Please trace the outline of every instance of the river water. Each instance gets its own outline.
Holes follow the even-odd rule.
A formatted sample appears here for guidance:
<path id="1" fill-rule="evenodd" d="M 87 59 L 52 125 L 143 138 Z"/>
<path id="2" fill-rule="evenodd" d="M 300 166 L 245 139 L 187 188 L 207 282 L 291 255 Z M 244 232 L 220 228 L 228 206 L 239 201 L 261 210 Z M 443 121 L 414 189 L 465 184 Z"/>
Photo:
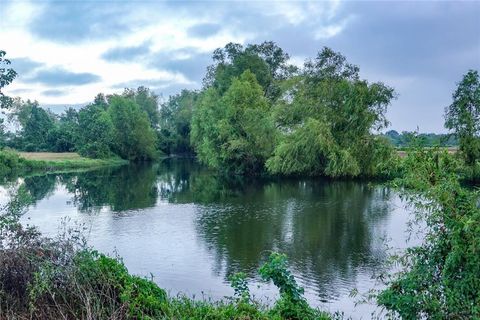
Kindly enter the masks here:
<path id="1" fill-rule="evenodd" d="M 269 304 L 278 294 L 273 285 L 262 282 L 257 271 L 272 251 L 287 253 L 290 267 L 310 303 L 329 311 L 341 311 L 355 319 L 369 319 L 376 306 L 367 304 L 355 305 L 357 298 L 349 296 L 353 288 L 363 293 L 379 284 L 373 277 L 381 270 L 387 256 L 386 240 L 391 247 L 402 248 L 406 247 L 408 214 L 397 195 L 383 185 L 354 181 L 332 181 L 324 179 L 248 179 L 219 177 L 189 160 L 176 159 L 148 165 L 134 165 L 96 170 L 81 173 L 55 174 L 18 179 L 35 199 L 22 219 L 23 223 L 34 225 L 47 235 L 53 235 L 58 232 L 62 219 L 83 225 L 90 245 L 104 253 L 120 255 L 131 273 L 153 277 L 156 282 L 172 294 L 182 293 L 192 297 L 218 299 L 233 295 L 227 279 L 230 274 L 241 271 L 247 274 L 251 291 L 255 297 Z M 3 187 L 2 200 L 7 201 L 7 187 Z"/>

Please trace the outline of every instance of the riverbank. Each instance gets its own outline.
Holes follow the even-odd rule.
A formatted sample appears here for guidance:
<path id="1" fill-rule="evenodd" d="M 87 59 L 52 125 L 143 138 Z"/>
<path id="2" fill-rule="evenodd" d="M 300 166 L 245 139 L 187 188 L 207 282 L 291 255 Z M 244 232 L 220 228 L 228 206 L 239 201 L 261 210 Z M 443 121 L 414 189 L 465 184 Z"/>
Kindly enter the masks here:
<path id="1" fill-rule="evenodd" d="M 0 177 L 4 177 L 10 175 L 22 175 L 34 173 L 65 171 L 83 169 L 90 169 L 108 166 L 126 165 L 130 161 L 119 158 L 95 159 L 82 157 L 76 153 L 59 153 L 37 152 L 18 152 L 11 150 L 2 150 L 0 153 Z"/>

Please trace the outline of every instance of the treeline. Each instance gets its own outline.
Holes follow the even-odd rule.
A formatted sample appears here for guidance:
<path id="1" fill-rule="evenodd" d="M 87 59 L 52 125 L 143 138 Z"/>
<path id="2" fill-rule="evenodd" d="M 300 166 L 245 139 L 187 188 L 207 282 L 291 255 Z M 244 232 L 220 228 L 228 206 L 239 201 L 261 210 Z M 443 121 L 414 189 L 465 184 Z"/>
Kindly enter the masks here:
<path id="1" fill-rule="evenodd" d="M 106 96 L 99 94 L 92 103 L 78 110 L 71 108 L 59 116 L 40 107 L 37 102 L 23 101 L 18 98 L 13 101 L 8 116 L 9 120 L 17 126 L 17 132 L 9 132 L 4 135 L 4 145 L 18 150 L 31 151 L 77 152 L 86 157 L 97 158 L 109 158 L 115 156 L 130 160 L 151 160 L 157 156 L 157 135 L 155 129 L 158 125 L 159 115 L 157 104 L 157 97 L 148 89 L 141 87 L 136 90 L 127 90 L 121 95 L 112 95 Z"/>
<path id="2" fill-rule="evenodd" d="M 457 147 L 459 143 L 457 137 L 453 134 L 445 134 L 425 133 L 421 133 L 404 131 L 400 133 L 395 130 L 390 130 L 383 134 L 395 147 L 407 147 L 411 146 L 414 142 L 422 146 L 427 147 Z"/>
<path id="3" fill-rule="evenodd" d="M 370 82 L 360 78 L 359 67 L 349 63 L 343 55 L 328 48 L 322 49 L 315 58 L 306 60 L 302 68 L 291 64 L 289 55 L 273 42 L 243 45 L 231 43 L 214 51 L 212 64 L 207 69 L 202 88 L 196 91 L 184 90 L 159 106 L 158 97 L 147 88 L 127 89 L 120 95 L 98 95 L 92 103 L 77 111 L 70 109 L 58 116 L 40 108 L 36 102 L 16 100 L 6 101 L 10 110 L 10 118 L 15 120 L 19 127 L 17 132 L 4 134 L 4 144 L 15 149 L 33 151 L 76 151 L 87 157 L 102 158 L 116 156 L 133 161 L 153 159 L 161 153 L 195 155 L 201 163 L 223 172 L 246 175 L 272 174 L 285 175 L 308 175 L 338 177 L 382 177 L 396 175 L 398 158 L 393 146 L 404 146 L 410 143 L 413 136 L 425 146 L 450 146 L 458 143 L 462 156 L 468 166 L 479 167 L 480 151 L 480 90 L 478 71 L 468 71 L 453 96 L 453 104 L 445 109 L 446 128 L 453 131 L 454 136 L 389 132 L 383 135 L 378 132 L 389 125 L 386 117 L 387 107 L 396 96 L 394 89 L 380 82 Z M 11 74 L 4 73 L 2 86 L 9 84 L 13 79 Z"/>

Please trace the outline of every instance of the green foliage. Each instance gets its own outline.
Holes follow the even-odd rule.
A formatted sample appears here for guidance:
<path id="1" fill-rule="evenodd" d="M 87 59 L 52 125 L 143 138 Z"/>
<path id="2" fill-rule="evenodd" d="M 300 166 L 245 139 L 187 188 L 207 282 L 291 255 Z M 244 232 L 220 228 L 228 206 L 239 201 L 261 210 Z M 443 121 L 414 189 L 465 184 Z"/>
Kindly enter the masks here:
<path id="1" fill-rule="evenodd" d="M 272 151 L 275 143 L 275 134 L 274 125 L 269 113 L 269 102 L 263 95 L 262 89 L 256 80 L 255 75 L 249 71 L 245 71 L 239 79 L 234 79 L 232 84 L 223 96 L 219 96 L 217 90 L 212 88 L 208 89 L 202 98 L 200 104 L 194 113 L 192 121 L 192 141 L 196 149 L 199 160 L 211 167 L 229 172 L 240 174 L 257 174 L 263 171 L 265 161 Z"/>
<path id="2" fill-rule="evenodd" d="M 78 114 L 78 152 L 83 156 L 94 158 L 108 158 L 112 156 L 113 152 L 112 152 L 114 128 L 111 118 L 102 105 L 96 104 L 91 104 L 81 109 Z"/>
<path id="3" fill-rule="evenodd" d="M 151 127 L 146 112 L 142 111 L 137 103 L 130 99 L 120 96 L 113 96 L 109 98 L 108 113 L 111 119 L 114 129 L 113 136 L 113 151 L 125 159 L 137 161 L 150 160 L 156 158 L 156 136 L 154 131 Z"/>
<path id="4" fill-rule="evenodd" d="M 422 133 L 419 133 L 404 131 L 400 133 L 394 130 L 389 130 L 383 135 L 393 146 L 398 147 L 409 147 L 411 144 L 414 137 L 418 140 L 421 146 L 426 147 L 433 147 L 437 146 L 444 147 L 449 147 L 458 146 L 458 140 L 455 135 L 449 134 Z"/>
<path id="5" fill-rule="evenodd" d="M 280 289 L 280 293 L 286 296 L 294 301 L 299 301 L 304 299 L 303 296 L 304 291 L 303 288 L 299 287 L 290 271 L 288 269 L 288 264 L 286 255 L 276 253 L 272 253 L 269 258 L 268 262 L 263 265 L 259 271 L 263 279 L 267 281 L 272 280 L 275 285 Z"/>
<path id="6" fill-rule="evenodd" d="M 276 146 L 274 156 L 269 159 L 266 164 L 269 171 L 273 173 L 280 173 L 288 175 L 296 174 L 305 175 L 327 175 L 335 177 L 346 175 L 358 175 L 359 169 L 348 151 L 341 151 L 336 143 L 328 125 L 315 119 L 309 118 L 304 125 L 301 126 L 293 132 L 284 136 L 280 143 Z"/>
<path id="7" fill-rule="evenodd" d="M 393 89 L 381 83 L 370 84 L 364 80 L 359 80 L 359 68 L 346 62 L 346 58 L 326 47 L 315 60 L 306 62 L 302 74 L 288 82 L 284 90 L 285 94 L 276 104 L 274 113 L 283 135 L 267 165 L 270 172 L 277 174 L 325 175 L 333 177 L 346 176 L 371 176 L 384 175 L 382 162 L 389 161 L 393 154 L 393 149 L 388 147 L 382 140 L 376 138 L 370 131 L 384 128 L 388 123 L 385 117 L 387 106 L 394 97 Z"/>
<path id="8" fill-rule="evenodd" d="M 11 63 L 9 59 L 5 58 L 6 52 L 0 49 L 0 108 L 7 108 L 11 106 L 13 99 L 5 95 L 2 91 L 3 88 L 12 83 L 12 81 L 16 78 L 17 74 L 16 71 L 8 67 Z"/>
<path id="9" fill-rule="evenodd" d="M 284 319 L 296 319 L 300 320 L 315 319 L 329 319 L 329 317 L 324 313 L 310 307 L 303 296 L 304 290 L 295 281 L 294 277 L 288 269 L 288 264 L 286 255 L 277 253 L 272 253 L 266 263 L 260 268 L 259 272 L 263 279 L 267 281 L 272 280 L 275 286 L 279 288 L 281 297 L 276 303 L 272 313 L 277 314 Z"/>
<path id="10" fill-rule="evenodd" d="M 74 261 L 75 266 L 73 277 L 78 281 L 80 286 L 84 286 L 93 291 L 98 293 L 105 292 L 112 294 L 118 299 L 116 302 L 127 310 L 127 317 L 137 319 L 147 319 L 163 316 L 162 307 L 166 300 L 166 293 L 151 281 L 140 277 L 130 275 L 126 268 L 120 260 L 108 257 L 95 251 L 81 251 L 75 256 Z M 113 303 L 107 300 L 106 303 Z"/>
<path id="11" fill-rule="evenodd" d="M 0 177 L 4 177 L 9 175 L 18 171 L 22 168 L 23 164 L 23 159 L 18 156 L 18 154 L 12 151 L 5 150 L 1 150 L 3 151 L 0 151 Z"/>
<path id="12" fill-rule="evenodd" d="M 284 51 L 273 42 L 264 42 L 259 45 L 251 44 L 245 47 L 239 44 L 231 43 L 227 44 L 224 48 L 219 48 L 214 51 L 213 56 L 214 64 L 208 67 L 204 82 L 205 88 L 214 87 L 222 95 L 228 90 L 234 79 L 240 77 L 245 71 L 249 70 L 254 73 L 257 80 L 268 98 L 274 100 L 279 97 L 280 92 L 278 82 L 296 71 L 296 68 L 287 64 L 289 57 Z"/>
<path id="13" fill-rule="evenodd" d="M 160 127 L 159 136 L 160 150 L 167 154 L 193 154 L 194 152 L 190 142 L 190 134 L 193 110 L 197 106 L 199 99 L 199 93 L 195 91 L 184 90 L 179 94 L 169 97 L 168 101 L 162 104 L 160 111 Z"/>
<path id="14" fill-rule="evenodd" d="M 436 319 L 471 319 L 480 317 L 480 234 L 480 210 L 478 206 L 479 192 L 466 189 L 460 184 L 457 172 L 459 163 L 455 158 L 444 151 L 423 149 L 415 149 L 409 153 L 404 162 L 404 174 L 402 178 L 395 180 L 394 185 L 401 188 L 403 197 L 415 210 L 417 223 L 424 225 L 424 241 L 422 245 L 408 249 L 405 254 L 397 261 L 402 268 L 388 283 L 388 287 L 379 294 L 378 303 L 394 313 L 405 319 L 431 318 Z"/>
<path id="15" fill-rule="evenodd" d="M 93 102 L 77 111 L 71 108 L 59 116 L 54 115 L 38 106 L 38 102 L 24 101 L 18 98 L 14 100 L 12 112 L 9 116 L 9 120 L 18 124 L 21 130 L 16 134 L 10 134 L 6 142 L 7 146 L 20 150 L 29 151 L 69 152 L 78 151 L 82 156 L 94 158 L 110 158 L 116 155 L 129 160 L 149 160 L 157 157 L 156 146 L 156 139 L 157 135 L 152 126 L 158 126 L 157 97 L 146 88 L 140 87 L 137 91 L 127 90 L 123 96 L 114 96 L 106 97 L 100 93 Z"/>
<path id="16" fill-rule="evenodd" d="M 250 299 L 250 292 L 248 286 L 248 284 L 246 278 L 246 274 L 242 272 L 238 272 L 230 276 L 229 279 L 231 286 L 234 290 L 234 294 L 238 301 L 242 302 L 246 302 L 248 303 Z"/>
<path id="17" fill-rule="evenodd" d="M 23 138 L 24 148 L 27 151 L 43 151 L 48 150 L 48 142 L 47 138 L 49 134 L 54 128 L 54 121 L 47 112 L 36 104 L 34 104 L 31 109 L 30 113 L 25 121 L 25 125 L 22 129 L 21 134 Z"/>
<path id="18" fill-rule="evenodd" d="M 77 111 L 73 108 L 69 108 L 64 113 L 60 115 L 59 120 L 55 123 L 55 127 L 49 132 L 47 138 L 49 146 L 51 151 L 58 152 L 72 152 L 76 151 L 78 141 L 79 123 L 79 119 Z"/>
<path id="19" fill-rule="evenodd" d="M 464 75 L 462 80 L 458 85 L 452 97 L 453 101 L 451 105 L 446 108 L 445 113 L 445 127 L 454 131 L 459 140 L 460 150 L 464 158 L 467 165 L 474 166 L 476 162 L 480 160 L 480 77 L 478 71 L 470 70 Z"/>
<path id="20" fill-rule="evenodd" d="M 160 120 L 160 115 L 158 107 L 158 96 L 148 88 L 141 86 L 136 89 L 125 89 L 123 96 L 128 98 L 134 101 L 140 108 L 140 109 L 146 113 L 150 122 L 151 127 L 156 129 L 159 124 Z"/>

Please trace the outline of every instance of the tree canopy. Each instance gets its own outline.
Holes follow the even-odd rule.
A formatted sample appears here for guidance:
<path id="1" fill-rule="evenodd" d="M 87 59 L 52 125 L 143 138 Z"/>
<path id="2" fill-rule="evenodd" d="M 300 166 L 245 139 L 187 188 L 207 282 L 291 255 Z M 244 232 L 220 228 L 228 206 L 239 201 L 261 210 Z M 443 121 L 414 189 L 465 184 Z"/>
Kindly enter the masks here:
<path id="1" fill-rule="evenodd" d="M 199 160 L 214 168 L 240 174 L 256 174 L 262 172 L 264 163 L 273 150 L 275 139 L 275 127 L 269 112 L 270 106 L 263 94 L 262 88 L 253 73 L 247 70 L 238 78 L 234 78 L 231 85 L 223 96 L 216 87 L 208 88 L 193 116 L 192 125 L 192 142 L 195 147 Z"/>
<path id="2" fill-rule="evenodd" d="M 463 77 L 452 96 L 453 100 L 452 104 L 445 109 L 445 127 L 453 131 L 459 140 L 460 149 L 468 165 L 474 165 L 480 158 L 480 79 L 478 71 L 470 70 Z"/>
<path id="3" fill-rule="evenodd" d="M 275 106 L 275 115 L 282 136 L 266 166 L 270 172 L 284 174 L 306 174 L 336 176 L 374 175 L 378 173 L 380 164 L 391 157 L 392 151 L 384 140 L 375 136 L 373 132 L 387 126 L 386 113 L 387 107 L 395 96 L 394 90 L 382 83 L 371 83 L 359 79 L 359 68 L 348 63 L 343 55 L 325 47 L 314 60 L 308 60 L 300 74 L 294 78 L 287 84 L 282 97 Z"/>

